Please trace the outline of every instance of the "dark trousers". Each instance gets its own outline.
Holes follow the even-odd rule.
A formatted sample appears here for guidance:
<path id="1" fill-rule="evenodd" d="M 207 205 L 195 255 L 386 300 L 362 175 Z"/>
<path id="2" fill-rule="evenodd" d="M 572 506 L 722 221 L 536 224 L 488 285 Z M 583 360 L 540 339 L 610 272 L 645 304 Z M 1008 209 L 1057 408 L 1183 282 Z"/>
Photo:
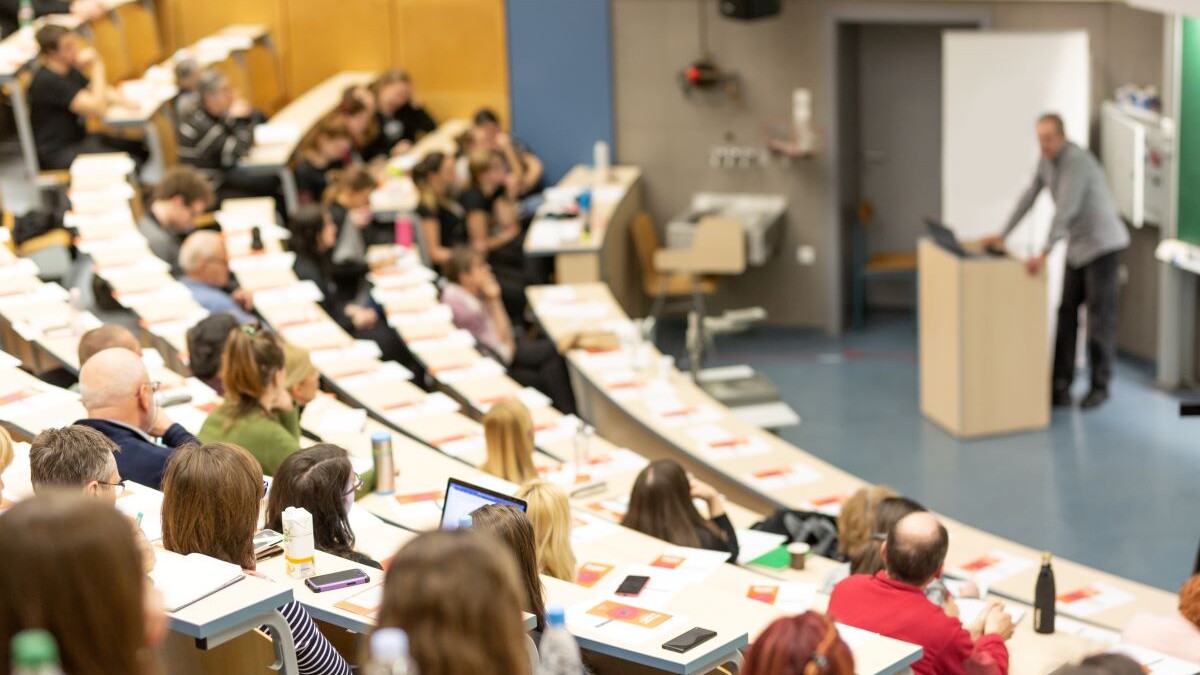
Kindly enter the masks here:
<path id="1" fill-rule="evenodd" d="M 1118 251 L 1105 254 L 1078 269 L 1066 266 L 1064 277 L 1061 303 L 1058 312 L 1056 341 L 1053 370 L 1053 389 L 1055 393 L 1066 393 L 1074 380 L 1079 306 L 1087 305 L 1087 346 L 1092 388 L 1106 391 L 1111 380 L 1116 356 L 1116 317 L 1119 282 L 1118 275 Z"/>
<path id="2" fill-rule="evenodd" d="M 518 337 L 514 357 L 509 369 L 510 376 L 523 386 L 534 387 L 550 398 L 554 406 L 563 414 L 574 414 L 577 410 L 565 360 L 558 353 L 554 345 L 548 338 L 542 337 L 534 339 Z"/>
<path id="3" fill-rule="evenodd" d="M 97 133 L 87 135 L 79 142 L 45 155 L 39 155 L 39 163 L 42 170 L 59 170 L 68 169 L 78 155 L 91 154 L 121 152 L 129 154 L 139 167 L 149 158 L 149 151 L 141 140 L 126 139 Z"/>

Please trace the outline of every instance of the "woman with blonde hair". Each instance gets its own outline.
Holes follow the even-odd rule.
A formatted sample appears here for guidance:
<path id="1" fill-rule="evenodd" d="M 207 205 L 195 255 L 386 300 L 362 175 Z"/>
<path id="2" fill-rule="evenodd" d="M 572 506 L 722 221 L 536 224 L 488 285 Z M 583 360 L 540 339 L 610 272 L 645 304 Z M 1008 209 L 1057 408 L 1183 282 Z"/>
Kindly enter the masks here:
<path id="1" fill-rule="evenodd" d="M 515 496 L 527 502 L 527 515 L 534 528 L 538 564 L 541 572 L 555 578 L 570 582 L 575 582 L 576 560 L 570 540 L 573 519 L 566 493 L 555 484 L 542 480 L 532 480 L 522 485 Z"/>
<path id="2" fill-rule="evenodd" d="M 873 539 L 876 516 L 880 505 L 885 499 L 899 497 L 899 493 L 887 486 L 879 485 L 868 485 L 859 489 L 844 502 L 837 520 L 838 538 L 838 554 L 844 562 L 829 572 L 823 583 L 822 592 L 831 593 L 834 586 L 852 574 L 852 561 L 862 559 L 867 556 L 866 550 L 873 546 L 878 548 L 879 542 Z"/>
<path id="3" fill-rule="evenodd" d="M 494 405 L 486 414 L 483 420 L 487 457 L 480 470 L 518 485 L 538 477 L 537 470 L 533 462 L 534 444 L 534 428 L 531 415 L 527 407 L 517 399 L 512 398 Z"/>
<path id="4" fill-rule="evenodd" d="M 3 479 L 3 474 L 12 463 L 14 459 L 14 451 L 12 439 L 7 430 L 0 426 L 0 505 L 3 505 L 3 494 L 5 487 Z"/>

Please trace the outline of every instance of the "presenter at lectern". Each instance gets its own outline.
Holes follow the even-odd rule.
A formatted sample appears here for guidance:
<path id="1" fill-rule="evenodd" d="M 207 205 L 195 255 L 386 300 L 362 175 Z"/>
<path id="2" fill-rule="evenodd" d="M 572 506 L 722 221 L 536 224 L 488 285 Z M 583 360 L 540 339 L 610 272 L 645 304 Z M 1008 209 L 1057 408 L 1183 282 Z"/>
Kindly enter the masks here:
<path id="1" fill-rule="evenodd" d="M 1116 322 L 1118 283 L 1118 253 L 1129 245 L 1128 232 L 1111 195 L 1101 166 L 1092 153 L 1066 140 L 1062 118 L 1056 114 L 1045 114 L 1037 120 L 1036 132 L 1041 154 L 1032 183 L 1019 200 L 1001 236 L 987 237 L 984 244 L 999 245 L 1024 217 L 1043 188 L 1048 189 L 1054 200 L 1056 211 L 1047 241 L 1040 251 L 1026 262 L 1027 271 L 1035 275 L 1041 270 L 1053 245 L 1064 237 L 1068 240 L 1061 302 L 1058 313 L 1052 380 L 1052 404 L 1057 407 L 1071 405 L 1070 387 L 1074 380 L 1079 306 L 1087 304 L 1087 345 L 1092 387 L 1080 405 L 1084 410 L 1098 407 L 1108 400 L 1116 353 Z"/>

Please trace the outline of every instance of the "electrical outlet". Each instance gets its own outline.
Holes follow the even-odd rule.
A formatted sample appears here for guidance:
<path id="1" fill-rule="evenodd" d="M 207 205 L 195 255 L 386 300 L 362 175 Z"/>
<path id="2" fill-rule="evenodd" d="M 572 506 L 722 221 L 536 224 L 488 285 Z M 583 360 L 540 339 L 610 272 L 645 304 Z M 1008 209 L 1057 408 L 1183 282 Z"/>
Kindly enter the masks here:
<path id="1" fill-rule="evenodd" d="M 810 245 L 801 245 L 797 247 L 797 260 L 800 265 L 807 266 L 814 265 L 816 256 L 815 248 Z"/>

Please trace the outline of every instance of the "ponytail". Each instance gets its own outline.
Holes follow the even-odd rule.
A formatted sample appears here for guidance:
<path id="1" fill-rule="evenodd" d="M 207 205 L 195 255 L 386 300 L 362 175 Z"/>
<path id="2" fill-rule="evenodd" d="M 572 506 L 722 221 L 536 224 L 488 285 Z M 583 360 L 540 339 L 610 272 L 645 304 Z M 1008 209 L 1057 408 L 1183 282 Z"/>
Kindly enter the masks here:
<path id="1" fill-rule="evenodd" d="M 260 406 L 260 401 L 277 372 L 284 367 L 284 354 L 278 338 L 257 324 L 249 324 L 232 331 L 226 343 L 221 365 L 221 377 L 227 399 L 234 404 L 235 410 L 230 422 L 244 416 Z"/>

